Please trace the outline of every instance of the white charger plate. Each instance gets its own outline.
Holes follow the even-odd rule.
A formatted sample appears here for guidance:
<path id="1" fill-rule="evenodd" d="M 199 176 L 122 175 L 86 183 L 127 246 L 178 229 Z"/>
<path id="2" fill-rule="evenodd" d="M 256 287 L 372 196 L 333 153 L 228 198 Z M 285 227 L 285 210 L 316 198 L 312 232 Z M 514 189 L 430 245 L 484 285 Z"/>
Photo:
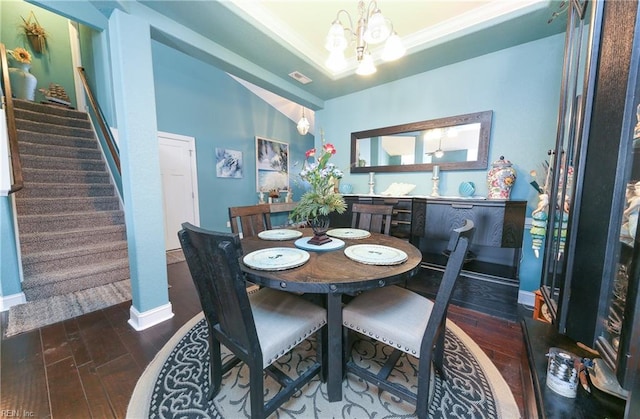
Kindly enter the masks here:
<path id="1" fill-rule="evenodd" d="M 243 257 L 243 263 L 252 269 L 273 271 L 291 269 L 305 264 L 309 260 L 310 255 L 307 251 L 295 248 L 280 247 L 263 249 L 249 253 Z"/>
<path id="2" fill-rule="evenodd" d="M 345 248 L 344 252 L 347 257 L 353 260 L 364 264 L 377 265 L 395 265 L 403 263 L 408 259 L 408 255 L 404 251 L 387 246 L 371 244 L 362 244 L 360 245 L 355 245 Z"/>
<path id="3" fill-rule="evenodd" d="M 299 230 L 283 229 L 274 229 L 262 231 L 258 233 L 258 237 L 264 240 L 274 240 L 279 241 L 295 239 L 300 237 L 304 234 Z"/>
<path id="4" fill-rule="evenodd" d="M 360 229 L 348 228 L 337 228 L 333 229 L 330 229 L 327 233 L 328 236 L 337 238 L 346 239 L 361 239 L 369 237 L 372 234 L 368 231 Z"/>

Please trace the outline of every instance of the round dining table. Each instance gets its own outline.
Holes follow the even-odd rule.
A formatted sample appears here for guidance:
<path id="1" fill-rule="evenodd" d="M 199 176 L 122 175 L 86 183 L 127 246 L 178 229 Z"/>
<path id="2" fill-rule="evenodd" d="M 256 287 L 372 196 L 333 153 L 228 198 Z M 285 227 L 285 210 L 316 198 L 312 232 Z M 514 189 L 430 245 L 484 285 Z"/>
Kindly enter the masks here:
<path id="1" fill-rule="evenodd" d="M 263 249 L 280 247 L 287 248 L 301 248 L 309 252 L 309 258 L 301 266 L 279 270 L 266 270 L 253 268 L 244 263 L 242 257 L 240 265 L 248 280 L 260 286 L 298 293 L 319 294 L 323 296 L 327 313 L 326 345 L 322 345 L 322 356 L 324 376 L 326 380 L 329 402 L 340 401 L 342 397 L 343 363 L 342 304 L 343 295 L 354 295 L 362 291 L 400 283 L 410 278 L 419 271 L 422 258 L 421 252 L 406 240 L 373 232 L 367 237 L 355 239 L 341 237 L 323 246 L 309 246 L 318 250 L 308 250 L 306 245 L 302 246 L 313 234 L 310 228 L 301 228 L 302 238 L 283 240 L 266 240 L 256 236 L 241 239 L 244 256 Z M 346 249 L 352 246 L 365 244 L 382 246 L 400 250 L 408 256 L 403 262 L 383 265 L 364 263 L 347 256 Z"/>

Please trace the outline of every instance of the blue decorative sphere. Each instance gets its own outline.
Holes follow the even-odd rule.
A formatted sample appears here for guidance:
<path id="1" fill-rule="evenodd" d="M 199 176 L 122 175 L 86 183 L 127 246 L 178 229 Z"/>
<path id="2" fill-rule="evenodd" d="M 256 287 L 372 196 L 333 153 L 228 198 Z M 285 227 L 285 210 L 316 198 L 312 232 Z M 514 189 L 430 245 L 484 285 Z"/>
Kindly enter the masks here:
<path id="1" fill-rule="evenodd" d="M 339 192 L 342 194 L 348 194 L 352 193 L 353 189 L 353 187 L 351 184 L 347 183 L 341 183 L 340 187 L 339 188 Z"/>

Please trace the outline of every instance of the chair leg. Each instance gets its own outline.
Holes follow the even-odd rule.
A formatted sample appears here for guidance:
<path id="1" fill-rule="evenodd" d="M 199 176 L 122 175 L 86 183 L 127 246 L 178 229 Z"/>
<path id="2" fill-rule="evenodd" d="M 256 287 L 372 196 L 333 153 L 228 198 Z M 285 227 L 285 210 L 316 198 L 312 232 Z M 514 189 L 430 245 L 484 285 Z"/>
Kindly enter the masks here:
<path id="1" fill-rule="evenodd" d="M 251 417 L 253 419 L 264 419 L 264 379 L 262 365 L 248 365 L 250 370 L 250 395 Z"/>
<path id="2" fill-rule="evenodd" d="M 214 338 L 210 332 L 209 337 L 210 366 L 210 388 L 207 396 L 210 401 L 215 396 L 216 396 L 220 390 L 221 386 L 223 372 L 222 369 L 222 364 L 220 342 Z"/>
<path id="3" fill-rule="evenodd" d="M 430 384 L 431 378 L 431 366 L 432 360 L 431 356 L 428 356 L 419 360 L 418 375 L 416 409 L 416 414 L 419 419 L 425 419 L 427 418 L 429 403 Z"/>
<path id="4" fill-rule="evenodd" d="M 446 375 L 443 367 L 444 351 L 446 328 L 443 324 L 437 333 L 438 333 L 433 354 L 433 360 L 434 366 L 437 370 L 443 380 L 446 380 Z"/>

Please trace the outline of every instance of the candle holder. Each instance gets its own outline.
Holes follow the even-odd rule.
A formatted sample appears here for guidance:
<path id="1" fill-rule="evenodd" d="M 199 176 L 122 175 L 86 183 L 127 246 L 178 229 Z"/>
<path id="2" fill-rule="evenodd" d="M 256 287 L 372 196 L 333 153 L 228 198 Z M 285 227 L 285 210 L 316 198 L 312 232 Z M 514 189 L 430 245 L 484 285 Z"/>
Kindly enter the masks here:
<path id="1" fill-rule="evenodd" d="M 434 164 L 433 168 L 433 172 L 432 177 L 433 183 L 431 196 L 435 197 L 440 196 L 439 193 L 439 166 Z"/>
<path id="2" fill-rule="evenodd" d="M 370 172 L 369 175 L 369 183 L 368 181 L 369 189 L 369 195 L 373 195 L 375 194 L 374 189 L 375 184 L 374 179 L 374 172 Z"/>

